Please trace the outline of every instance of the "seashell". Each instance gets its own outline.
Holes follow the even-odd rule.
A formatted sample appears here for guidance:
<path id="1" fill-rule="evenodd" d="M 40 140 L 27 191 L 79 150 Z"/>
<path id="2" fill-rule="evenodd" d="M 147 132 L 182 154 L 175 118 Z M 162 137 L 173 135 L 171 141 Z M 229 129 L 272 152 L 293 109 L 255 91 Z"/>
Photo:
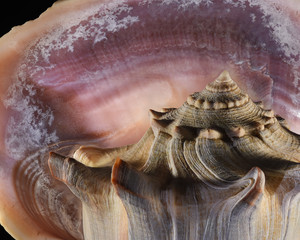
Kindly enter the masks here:
<path id="1" fill-rule="evenodd" d="M 240 239 L 246 239 L 264 226 L 257 239 L 297 239 L 297 215 L 297 183 L 298 135 L 291 132 L 300 133 L 299 99 L 300 45 L 299 3 L 292 0 L 263 1 L 237 0 L 141 0 L 71 0 L 57 2 L 37 19 L 15 28 L 0 39 L 0 222 L 15 239 L 83 239 L 87 236 L 118 239 L 134 236 L 139 238 L 150 232 L 148 238 L 163 238 L 172 234 L 173 238 L 193 239 L 202 234 L 209 239 L 234 239 L 238 233 Z M 216 112 L 232 112 L 233 123 L 224 121 L 219 127 L 219 116 L 204 118 Z M 255 228 L 245 230 L 239 220 L 252 211 L 251 219 L 256 219 Z M 219 77 L 219 82 L 227 79 L 230 84 L 211 83 L 225 68 L 243 91 L 239 90 L 226 73 Z M 240 118 L 234 110 L 247 108 L 255 117 L 250 121 L 247 116 Z M 61 176 L 62 172 L 56 170 L 61 166 L 83 177 L 82 181 L 71 174 Z M 90 184 L 88 176 L 96 176 L 103 185 L 85 188 Z M 237 213 L 245 201 L 252 207 Z M 56 166 L 48 167 L 49 151 Z M 212 204 L 219 195 L 224 196 L 225 201 Z M 225 230 L 221 234 L 215 228 L 220 222 Z M 197 111 L 206 113 L 199 118 L 191 115 Z M 127 214 L 138 210 L 141 214 L 135 217 Z M 142 215 L 152 220 L 147 222 L 139 220 Z M 104 203 L 106 208 L 99 210 L 97 203 Z M 208 149 L 219 149 L 213 154 L 207 153 Z M 205 154 L 199 163 L 199 152 Z M 273 233 L 276 228 L 274 235 L 263 236 L 266 232 Z M 210 203 L 200 210 L 198 205 Z M 62 182 L 51 175 L 60 179 L 73 177 Z M 140 196 L 147 205 L 141 206 Z M 146 112 L 149 107 L 158 111 Z M 190 96 L 184 107 L 179 107 Z M 283 210 L 277 215 L 279 205 Z M 99 221 L 105 228 L 100 230 Z M 236 91 L 234 97 L 228 93 Z M 220 115 L 226 120 L 230 116 Z M 280 155 L 274 156 L 272 149 Z M 210 221 L 201 222 L 202 217 Z M 150 149 L 156 149 L 155 155 Z"/>
<path id="2" fill-rule="evenodd" d="M 91 147 L 79 147 L 70 158 L 54 153 L 50 153 L 49 164 L 53 177 L 65 183 L 82 202 L 83 208 L 83 231 L 85 239 L 167 239 L 216 239 L 220 237 L 226 239 L 279 239 L 295 239 L 299 236 L 300 212 L 298 208 L 300 192 L 300 137 L 286 129 L 269 110 L 264 110 L 250 99 L 231 78 L 226 70 L 214 81 L 207 85 L 203 91 L 192 94 L 188 99 L 201 100 L 203 104 L 208 101 L 212 103 L 234 101 L 234 107 L 225 109 L 196 107 L 187 100 L 181 107 L 165 112 L 157 112 L 151 109 L 152 126 L 138 144 L 112 149 L 103 149 Z M 265 123 L 265 116 L 273 119 L 272 123 Z M 256 122 L 263 124 L 264 128 L 257 128 Z M 107 232 L 106 226 L 117 226 Z"/>

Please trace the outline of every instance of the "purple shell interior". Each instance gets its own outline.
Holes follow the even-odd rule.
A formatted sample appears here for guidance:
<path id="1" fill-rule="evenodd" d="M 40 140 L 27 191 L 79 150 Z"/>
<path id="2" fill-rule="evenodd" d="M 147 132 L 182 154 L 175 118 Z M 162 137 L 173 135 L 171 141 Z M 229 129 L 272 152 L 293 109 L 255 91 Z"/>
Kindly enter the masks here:
<path id="1" fill-rule="evenodd" d="M 112 147 L 136 142 L 143 134 L 149 126 L 147 114 L 148 108 L 179 107 L 189 94 L 203 89 L 206 84 L 214 80 L 226 68 L 238 84 L 256 101 L 262 100 L 266 106 L 272 108 L 287 120 L 292 130 L 300 132 L 300 102 L 299 90 L 300 68 L 300 30 L 299 19 L 286 7 L 266 1 L 196 0 L 168 1 L 144 1 L 116 1 L 106 4 L 95 3 L 88 9 L 70 14 L 66 20 L 51 28 L 39 38 L 30 43 L 16 70 L 14 81 L 10 85 L 3 100 L 4 106 L 2 117 L 6 123 L 2 130 L 4 136 L 1 141 L 3 166 L 13 166 L 15 161 L 23 159 L 35 152 L 57 142 L 70 141 L 91 141 L 103 147 Z M 19 175 L 19 189 L 24 179 Z M 20 169 L 25 166 L 22 162 Z"/>
<path id="2" fill-rule="evenodd" d="M 229 69 L 237 82 L 256 100 L 263 100 L 267 106 L 272 107 L 289 121 L 292 129 L 298 130 L 297 123 L 299 112 L 298 82 L 299 78 L 299 25 L 282 10 L 267 3 L 254 4 L 230 1 L 156 1 L 126 2 L 122 1 L 96 7 L 62 24 L 35 41 L 28 49 L 23 61 L 20 65 L 15 81 L 9 89 L 4 104 L 10 112 L 6 129 L 5 146 L 10 156 L 19 158 L 27 151 L 61 140 L 94 137 L 106 138 L 107 142 L 115 139 L 117 145 L 125 142 L 134 142 L 142 135 L 133 133 L 118 142 L 123 132 L 141 122 L 143 133 L 148 125 L 146 117 L 148 108 L 170 107 L 179 106 L 185 99 L 187 95 L 200 90 L 224 69 Z"/>

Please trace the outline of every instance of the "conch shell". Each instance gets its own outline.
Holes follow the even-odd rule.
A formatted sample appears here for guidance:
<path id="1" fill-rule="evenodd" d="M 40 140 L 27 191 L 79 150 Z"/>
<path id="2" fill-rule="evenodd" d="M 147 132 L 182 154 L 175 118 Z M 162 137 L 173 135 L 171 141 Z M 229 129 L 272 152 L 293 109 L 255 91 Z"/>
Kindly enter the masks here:
<path id="1" fill-rule="evenodd" d="M 49 164 L 52 175 L 66 184 L 73 193 L 81 200 L 83 208 L 83 231 L 85 239 L 226 239 L 234 240 L 247 239 L 285 239 L 294 240 L 300 237 L 300 210 L 299 206 L 300 188 L 300 137 L 289 130 L 284 120 L 280 116 L 275 116 L 273 111 L 264 109 L 261 103 L 255 103 L 237 85 L 225 70 L 215 81 L 207 85 L 203 91 L 192 94 L 180 108 L 165 109 L 161 112 L 150 110 L 151 126 L 142 139 L 136 144 L 119 148 L 103 149 L 91 146 L 81 146 L 65 156 L 59 153 L 50 152 Z"/>
<path id="2" fill-rule="evenodd" d="M 37 19 L 15 28 L 0 39 L 0 223 L 13 238 L 24 240 L 69 240 L 122 238 L 151 239 L 193 239 L 197 238 L 216 239 L 298 239 L 297 197 L 298 136 L 291 132 L 300 133 L 300 3 L 294 0 L 69 0 L 57 2 Z M 264 102 L 253 104 L 232 82 L 234 96 L 218 90 L 211 84 L 201 93 L 192 95 L 183 107 L 179 106 L 195 91 L 201 91 L 225 69 L 229 70 L 232 79 L 254 100 Z M 151 111 L 151 130 L 146 110 L 152 108 L 158 110 L 164 107 L 175 107 L 179 109 L 165 109 L 161 112 Z M 283 119 L 274 115 L 271 109 L 285 118 L 290 127 L 289 131 Z M 47 163 L 51 152 L 50 169 Z M 225 72 L 221 78 L 229 78 Z M 146 131 L 142 140 L 136 145 Z"/>

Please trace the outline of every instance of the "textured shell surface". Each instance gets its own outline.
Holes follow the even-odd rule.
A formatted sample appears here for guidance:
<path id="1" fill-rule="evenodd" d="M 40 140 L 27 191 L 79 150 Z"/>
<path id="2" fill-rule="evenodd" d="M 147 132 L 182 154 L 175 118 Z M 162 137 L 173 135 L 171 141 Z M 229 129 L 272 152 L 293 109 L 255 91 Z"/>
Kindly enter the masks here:
<path id="1" fill-rule="evenodd" d="M 85 239 L 272 239 L 299 240 L 299 166 L 300 100 L 300 1 L 294 0 L 60 0 L 36 19 L 14 28 L 0 40 L 0 224 L 16 239 L 78 240 Z"/>
<path id="2" fill-rule="evenodd" d="M 53 176 L 66 184 L 70 189 L 83 203 L 83 230 L 85 239 L 118 239 L 122 238 L 139 239 L 297 239 L 300 233 L 299 206 L 300 188 L 300 136 L 288 130 L 282 118 L 274 115 L 272 110 L 263 109 L 260 103 L 254 103 L 237 85 L 225 70 L 215 81 L 207 85 L 203 91 L 192 94 L 181 107 L 158 112 L 150 109 L 151 127 L 140 141 L 136 144 L 115 149 L 102 149 L 91 146 L 81 146 L 67 157 L 56 153 L 50 153 L 49 164 Z M 105 230 L 108 220 L 116 228 Z"/>

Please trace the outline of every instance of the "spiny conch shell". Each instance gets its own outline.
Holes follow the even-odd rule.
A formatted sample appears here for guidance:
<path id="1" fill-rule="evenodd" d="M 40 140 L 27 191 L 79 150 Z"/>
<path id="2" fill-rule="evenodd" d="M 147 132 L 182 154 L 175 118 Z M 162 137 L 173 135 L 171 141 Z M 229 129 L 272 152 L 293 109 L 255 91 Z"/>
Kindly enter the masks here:
<path id="1" fill-rule="evenodd" d="M 81 201 L 83 206 L 83 230 L 85 239 L 226 239 L 234 240 L 273 239 L 300 239 L 300 212 L 299 207 L 300 183 L 300 138 L 285 127 L 282 118 L 275 116 L 272 110 L 263 109 L 261 103 L 255 103 L 237 85 L 225 70 L 215 81 L 207 85 L 203 91 L 192 94 L 184 104 L 177 109 L 165 109 L 162 113 L 150 109 L 151 127 L 137 144 L 114 149 L 101 149 L 90 146 L 81 146 L 70 156 L 66 157 L 56 153 L 50 153 L 49 164 L 53 176 L 64 182 Z"/>
<path id="2" fill-rule="evenodd" d="M 109 176 L 117 157 L 139 171 L 158 180 L 158 189 L 165 189 L 157 201 L 152 201 L 162 213 L 166 212 L 168 219 L 176 219 L 170 225 L 179 232 L 178 208 L 164 207 L 170 198 L 168 191 L 174 174 L 179 183 L 185 174 L 190 177 L 189 182 L 199 181 L 199 175 L 210 185 L 220 188 L 219 183 L 213 179 L 223 172 L 225 181 L 237 181 L 256 165 L 266 173 L 266 167 L 251 163 L 248 158 L 240 160 L 237 143 L 228 147 L 234 161 L 224 160 L 224 168 L 230 169 L 229 173 L 213 167 L 216 160 L 202 161 L 210 171 L 203 171 L 195 154 L 188 158 L 189 162 L 178 162 L 176 157 L 188 144 L 180 146 L 180 139 L 193 140 L 196 134 L 187 126 L 174 127 L 175 122 L 162 119 L 171 114 L 174 118 L 177 110 L 165 108 L 164 113 L 153 112 L 152 130 L 147 133 L 148 140 L 144 142 L 135 156 L 135 161 L 127 161 L 123 153 L 132 154 L 136 150 L 130 146 L 126 152 L 123 147 L 117 152 L 109 149 L 136 143 L 150 127 L 146 109 L 152 108 L 157 110 L 166 107 L 179 107 L 192 92 L 201 91 L 226 68 L 231 76 L 253 101 L 261 101 L 266 109 L 272 109 L 286 119 L 292 131 L 300 133 L 300 19 L 299 15 L 300 3 L 295 0 L 70 0 L 59 1 L 37 19 L 15 28 L 0 39 L 0 193 L 0 223 L 14 238 L 24 240 L 83 239 L 83 223 L 86 239 L 89 221 L 105 222 L 106 231 L 115 230 L 109 236 L 128 236 L 128 228 L 133 224 L 127 221 L 128 217 L 122 201 L 110 187 L 111 179 L 107 177 L 108 188 L 99 187 L 104 196 L 110 196 L 111 201 L 105 201 L 105 205 L 95 219 L 86 217 L 91 210 L 76 197 L 64 183 L 52 177 L 48 164 L 49 152 L 78 159 L 81 151 L 86 156 L 79 161 L 90 166 L 107 167 Z M 206 129 L 197 130 L 197 136 L 210 142 L 220 139 L 231 141 L 249 135 L 247 129 L 238 125 L 224 132 L 221 127 L 216 126 Z M 214 103 L 197 101 L 197 97 L 190 97 L 189 102 L 207 112 L 215 108 L 234 109 L 235 101 Z M 164 148 L 168 141 L 168 153 L 175 148 L 178 154 L 170 154 L 167 162 L 163 153 L 147 158 L 150 149 Z M 272 111 L 267 111 L 265 124 L 256 123 L 257 132 L 267 133 L 267 125 L 273 122 Z M 75 145 L 81 146 L 94 145 L 105 150 L 83 147 L 74 154 Z M 291 230 L 291 224 L 284 219 L 286 228 Z M 281 199 L 271 202 L 278 207 Z M 72 180 L 82 183 L 73 175 Z M 276 118 L 283 125 L 284 119 Z M 120 216 L 121 220 L 108 216 Z M 98 202 L 99 193 L 93 200 Z M 119 164 L 118 173 L 124 164 Z M 274 158 L 275 165 L 281 165 Z M 196 225 L 199 230 L 204 226 Z M 293 189 L 293 182 L 288 188 Z"/>

